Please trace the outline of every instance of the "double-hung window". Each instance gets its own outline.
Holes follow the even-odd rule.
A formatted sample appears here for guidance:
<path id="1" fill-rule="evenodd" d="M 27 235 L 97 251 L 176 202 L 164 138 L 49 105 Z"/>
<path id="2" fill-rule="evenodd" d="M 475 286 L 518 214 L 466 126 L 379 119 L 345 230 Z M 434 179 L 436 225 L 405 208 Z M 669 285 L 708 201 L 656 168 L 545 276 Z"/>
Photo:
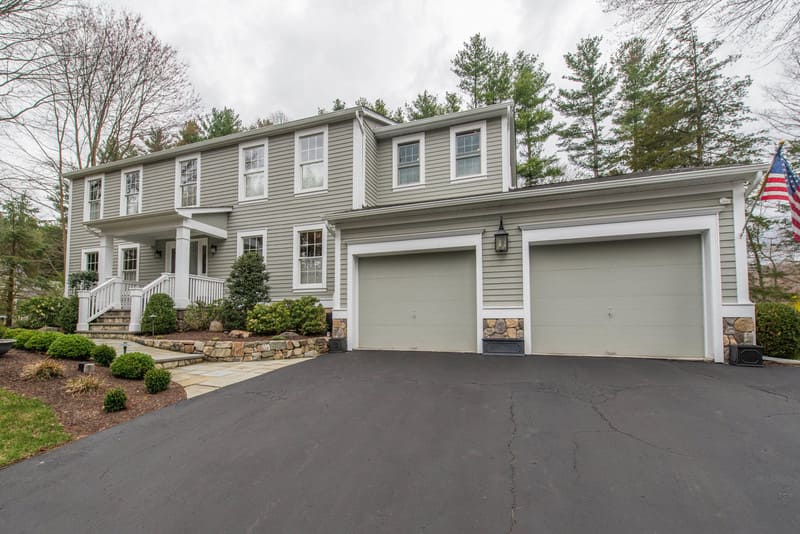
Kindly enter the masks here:
<path id="1" fill-rule="evenodd" d="M 99 250 L 83 250 L 82 265 L 81 267 L 83 271 L 99 272 Z"/>
<path id="2" fill-rule="evenodd" d="M 301 193 L 319 191 L 327 190 L 327 178 L 328 166 L 327 159 L 328 151 L 327 146 L 328 130 L 326 126 L 318 129 L 302 131 L 295 134 L 295 193 Z"/>
<path id="3" fill-rule="evenodd" d="M 176 207 L 194 207 L 199 205 L 200 199 L 200 189 L 201 169 L 200 156 L 198 154 L 177 159 L 176 162 Z"/>
<path id="4" fill-rule="evenodd" d="M 481 178 L 486 176 L 486 122 L 481 122 L 451 128 L 451 180 L 474 178 Z"/>
<path id="5" fill-rule="evenodd" d="M 85 196 L 86 196 L 85 207 L 84 220 L 90 221 L 97 220 L 102 218 L 103 204 L 103 178 L 87 178 L 85 184 L 86 189 Z"/>
<path id="6" fill-rule="evenodd" d="M 120 276 L 124 281 L 138 281 L 139 276 L 138 263 L 138 257 L 139 247 L 134 245 L 135 246 L 121 246 L 119 249 L 119 253 L 118 257 Z"/>
<path id="7" fill-rule="evenodd" d="M 130 169 L 122 171 L 122 177 L 121 190 L 122 194 L 121 203 L 121 215 L 131 215 L 141 213 L 141 202 L 142 168 L 141 168 Z"/>
<path id="8" fill-rule="evenodd" d="M 327 232 L 325 226 L 313 225 L 307 226 L 297 226 L 294 230 L 294 255 L 293 284 L 294 289 L 314 289 L 325 288 L 326 282 L 326 247 Z"/>
<path id="9" fill-rule="evenodd" d="M 240 163 L 239 196 L 239 201 L 267 198 L 268 194 L 267 173 L 267 143 L 265 139 L 264 141 L 240 146 Z"/>
<path id="10" fill-rule="evenodd" d="M 261 229 L 259 230 L 253 230 L 239 231 L 237 234 L 237 256 L 247 253 L 256 253 L 266 260 L 266 250 L 267 234 L 266 229 Z"/>
<path id="11" fill-rule="evenodd" d="M 425 182 L 425 140 L 424 133 L 422 133 L 393 139 L 393 189 L 423 185 Z"/>

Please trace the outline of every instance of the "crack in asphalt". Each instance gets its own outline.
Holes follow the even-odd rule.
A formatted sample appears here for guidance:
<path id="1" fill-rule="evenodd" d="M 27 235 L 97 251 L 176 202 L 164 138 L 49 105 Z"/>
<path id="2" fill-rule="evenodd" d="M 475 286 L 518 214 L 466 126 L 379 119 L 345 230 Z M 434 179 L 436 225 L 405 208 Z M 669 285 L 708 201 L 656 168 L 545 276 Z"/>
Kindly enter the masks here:
<path id="1" fill-rule="evenodd" d="M 509 456 L 510 478 L 511 510 L 510 508 L 510 521 L 508 533 L 511 534 L 516 526 L 516 509 L 517 503 L 516 480 L 516 456 L 513 450 L 513 445 L 517 435 L 518 428 L 514 411 L 514 395 L 512 390 L 509 394 L 509 416 L 512 427 L 511 435 L 507 445 Z"/>
<path id="2" fill-rule="evenodd" d="M 652 448 L 670 454 L 686 458 L 692 458 L 692 456 L 672 450 L 672 449 L 660 446 L 633 434 L 625 431 L 619 428 L 606 416 L 595 402 L 591 402 L 591 407 L 595 412 L 608 426 L 611 430 Z"/>

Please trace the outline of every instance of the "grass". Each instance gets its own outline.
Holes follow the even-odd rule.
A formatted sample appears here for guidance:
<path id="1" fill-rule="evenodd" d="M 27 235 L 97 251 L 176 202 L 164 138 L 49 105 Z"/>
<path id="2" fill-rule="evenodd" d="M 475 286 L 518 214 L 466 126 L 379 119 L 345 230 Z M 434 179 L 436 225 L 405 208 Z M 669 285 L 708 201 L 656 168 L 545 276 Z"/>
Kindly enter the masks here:
<path id="1" fill-rule="evenodd" d="M 22 396 L 0 389 L 0 467 L 32 455 L 43 449 L 50 448 L 68 441 L 72 438 L 58 422 L 53 410 L 40 400 Z"/>

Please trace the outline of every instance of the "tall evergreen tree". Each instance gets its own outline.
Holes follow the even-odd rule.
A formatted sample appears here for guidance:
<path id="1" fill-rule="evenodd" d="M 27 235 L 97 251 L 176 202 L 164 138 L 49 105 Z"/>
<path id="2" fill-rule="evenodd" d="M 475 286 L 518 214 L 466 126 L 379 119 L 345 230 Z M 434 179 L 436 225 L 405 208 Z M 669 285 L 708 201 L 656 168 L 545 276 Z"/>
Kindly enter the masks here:
<path id="1" fill-rule="evenodd" d="M 493 70 L 492 66 L 496 55 L 495 51 L 488 46 L 485 38 L 478 33 L 470 37 L 468 41 L 464 43 L 462 48 L 451 61 L 453 71 L 459 79 L 458 86 L 467 96 L 467 104 L 470 109 L 478 107 L 486 102 L 486 96 L 489 90 L 489 77 Z"/>
<path id="2" fill-rule="evenodd" d="M 199 123 L 196 119 L 191 119 L 185 122 L 178 133 L 178 140 L 176 145 L 180 146 L 189 144 L 203 140 L 203 133 Z"/>
<path id="3" fill-rule="evenodd" d="M 344 110 L 346 107 L 346 102 L 338 98 L 337 98 L 333 101 L 332 106 L 332 111 L 337 111 Z"/>
<path id="4" fill-rule="evenodd" d="M 460 107 L 460 98 L 454 93 L 446 92 L 444 102 L 440 102 L 438 95 L 429 92 L 425 89 L 422 93 L 418 93 L 416 98 L 410 104 L 406 103 L 405 107 L 407 120 L 416 120 L 459 111 Z"/>
<path id="5" fill-rule="evenodd" d="M 143 141 L 143 142 L 148 153 L 152 153 L 164 150 L 173 146 L 173 136 L 165 127 L 154 127 L 149 129 L 147 135 Z"/>
<path id="6" fill-rule="evenodd" d="M 558 133 L 561 137 L 560 146 L 567 150 L 570 161 L 576 165 L 591 172 L 594 177 L 606 175 L 613 169 L 613 158 L 611 152 L 613 138 L 607 134 L 606 122 L 613 112 L 614 106 L 613 92 L 616 84 L 616 78 L 610 66 L 602 61 L 600 46 L 602 37 L 591 37 L 581 39 L 574 53 L 569 53 L 564 56 L 569 72 L 564 78 L 579 85 L 576 89 L 559 89 L 558 110 L 572 122 Z"/>
<path id="7" fill-rule="evenodd" d="M 201 127 L 204 139 L 210 139 L 227 135 L 243 131 L 242 122 L 238 114 L 231 108 L 225 107 L 222 109 L 212 108 L 211 113 L 204 116 L 201 120 Z"/>
<path id="8" fill-rule="evenodd" d="M 35 215 L 35 211 L 26 195 L 4 202 L 0 216 L 0 274 L 3 284 L 3 301 L 6 327 L 12 325 L 15 309 L 15 304 L 20 288 L 30 284 L 39 274 L 45 248 Z"/>

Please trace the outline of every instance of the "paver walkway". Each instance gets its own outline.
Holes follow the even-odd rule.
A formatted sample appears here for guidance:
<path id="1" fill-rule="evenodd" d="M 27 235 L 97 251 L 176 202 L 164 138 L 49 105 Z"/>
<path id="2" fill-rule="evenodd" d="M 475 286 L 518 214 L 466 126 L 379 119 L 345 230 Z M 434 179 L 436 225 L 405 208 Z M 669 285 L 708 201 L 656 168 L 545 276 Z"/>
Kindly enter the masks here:
<path id="1" fill-rule="evenodd" d="M 191 355 L 178 352 L 161 349 L 140 344 L 133 341 L 128 341 L 121 339 L 110 338 L 108 339 L 95 339 L 94 341 L 99 344 L 105 344 L 114 348 L 118 354 L 123 354 L 123 343 L 127 342 L 127 352 L 139 352 L 150 355 L 157 362 L 172 360 L 184 357 L 190 357 Z M 202 355 L 198 355 L 195 357 L 202 357 Z"/>
<path id="2" fill-rule="evenodd" d="M 220 388 L 292 365 L 310 360 L 311 358 L 295 358 L 280 360 L 266 360 L 246 362 L 208 362 L 170 369 L 172 376 L 172 380 L 182 385 L 186 389 L 187 399 L 210 392 Z"/>

